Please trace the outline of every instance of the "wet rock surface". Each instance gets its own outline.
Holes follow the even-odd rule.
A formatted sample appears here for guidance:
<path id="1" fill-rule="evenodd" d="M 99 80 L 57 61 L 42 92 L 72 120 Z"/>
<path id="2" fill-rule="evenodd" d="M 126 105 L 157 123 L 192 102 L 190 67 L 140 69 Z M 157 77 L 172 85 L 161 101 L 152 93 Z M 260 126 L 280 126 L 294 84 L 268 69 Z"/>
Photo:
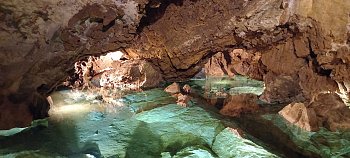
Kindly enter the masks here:
<path id="1" fill-rule="evenodd" d="M 349 122 L 350 110 L 341 99 L 337 94 L 331 94 L 328 93 L 324 94 L 320 94 L 316 97 L 314 101 L 309 104 L 298 103 L 294 103 L 290 104 L 280 111 L 279 114 L 283 116 L 285 119 L 299 127 L 308 131 L 315 131 L 319 130 L 319 128 L 323 127 L 335 132 L 335 131 L 340 130 L 340 131 L 345 130 L 349 130 L 350 128 Z"/>
<path id="2" fill-rule="evenodd" d="M 259 107 L 257 103 L 258 98 L 257 97 L 256 95 L 252 94 L 241 94 L 239 95 L 227 96 L 224 101 L 224 103 L 222 109 L 220 110 L 220 114 L 233 117 L 238 117 L 242 114 L 251 113 L 258 111 Z"/>
<path id="3" fill-rule="evenodd" d="M 176 104 L 176 99 L 161 88 L 139 92 L 125 93 L 120 97 L 114 98 L 113 102 L 109 103 L 103 102 L 98 98 L 98 94 L 87 91 L 60 91 L 51 96 L 53 103 L 50 116 L 47 121 L 27 129 L 6 132 L 0 131 L 0 155 L 9 156 L 50 157 L 54 156 L 69 157 L 106 156 L 120 157 L 236 157 L 253 156 L 264 157 L 322 157 L 326 158 L 331 156 L 348 157 L 348 149 L 350 136 L 348 131 L 331 131 L 321 126 L 319 131 L 309 132 L 290 123 L 276 113 L 283 107 L 279 105 L 274 105 L 258 102 L 260 109 L 255 113 L 241 114 L 240 117 L 223 117 L 216 108 L 206 102 L 206 99 L 196 93 L 204 95 L 203 89 L 210 84 L 211 89 L 218 89 L 227 86 L 233 88 L 227 91 L 237 95 L 247 95 L 247 93 L 262 93 L 262 81 L 253 81 L 236 75 L 233 81 L 226 78 L 211 80 L 207 80 L 208 84 L 199 79 L 179 85 L 191 85 L 192 105 L 186 108 Z M 331 95 L 314 98 L 315 106 L 324 106 L 319 104 L 338 102 L 342 100 Z M 327 101 L 319 99 L 328 97 Z"/>
<path id="4" fill-rule="evenodd" d="M 82 0 L 71 2 L 61 1 L 29 2 L 25 4 L 16 1 L 6 0 L 1 3 L 0 16 L 3 20 L 0 24 L 1 29 L 0 82 L 0 102 L 5 116 L 0 118 L 2 123 L 6 121 L 9 126 L 1 125 L 2 129 L 17 126 L 27 126 L 32 119 L 46 118 L 49 107 L 45 98 L 59 85 L 74 67 L 74 63 L 89 55 L 101 55 L 112 51 L 123 50 L 132 59 L 146 59 L 151 62 L 162 75 L 165 80 L 183 80 L 193 76 L 199 72 L 210 57 L 218 52 L 229 53 L 236 49 L 243 49 L 250 54 L 239 53 L 233 57 L 237 62 L 233 67 L 238 73 L 262 79 L 267 83 L 271 81 L 269 77 L 264 78 L 264 74 L 272 73 L 276 76 L 291 77 L 301 88 L 300 96 L 309 102 L 320 91 L 337 91 L 336 82 L 343 84 L 349 82 L 349 18 L 350 3 L 344 0 L 328 1 L 329 0 L 311 1 L 257 0 L 247 1 L 243 0 L 233 1 L 229 0 L 211 1 L 207 0 L 199 1 L 186 0 L 180 1 L 164 1 L 160 0 L 152 1 L 143 0 L 127 1 L 108 1 Z M 289 90 L 282 90 L 280 98 L 272 91 L 266 91 L 266 100 L 280 100 L 285 101 L 284 94 L 294 94 L 295 90 L 291 88 L 291 92 L 283 92 Z M 30 109 L 20 111 L 26 115 L 22 118 L 10 109 Z M 314 89 L 316 83 L 324 86 Z M 16 119 L 16 123 L 7 121 Z M 266 84 L 268 88 L 274 84 Z"/>
<path id="5" fill-rule="evenodd" d="M 223 136 L 225 132 L 225 127 L 218 115 L 199 106 L 185 107 L 170 103 L 175 101 L 172 97 L 161 89 L 148 90 L 148 91 L 129 94 L 120 99 L 121 104 L 100 104 L 95 102 L 92 96 L 85 92 L 78 93 L 74 93 L 67 91 L 62 91 L 52 96 L 55 105 L 51 111 L 51 116 L 48 120 L 48 126 L 45 128 L 35 128 L 10 136 L 1 136 L 0 154 L 6 156 L 53 157 L 51 156 L 72 157 L 94 156 L 97 157 L 154 157 L 184 157 L 188 156 L 197 157 L 210 157 L 225 156 L 226 153 L 236 153 L 240 155 L 240 151 L 244 152 L 243 148 L 252 143 L 244 138 L 233 138 L 243 142 L 240 144 L 236 144 L 234 148 L 227 148 L 225 151 L 221 150 L 221 144 L 228 141 L 221 140 L 231 137 L 231 135 Z M 260 151 L 251 151 L 250 154 L 261 154 L 263 150 L 265 155 L 269 153 L 258 145 L 253 145 Z M 65 98 L 68 96 L 76 96 L 72 98 Z M 143 110 L 134 110 L 137 107 Z M 149 108 L 153 102 L 153 108 Z M 169 98 L 164 100 L 160 98 Z"/>

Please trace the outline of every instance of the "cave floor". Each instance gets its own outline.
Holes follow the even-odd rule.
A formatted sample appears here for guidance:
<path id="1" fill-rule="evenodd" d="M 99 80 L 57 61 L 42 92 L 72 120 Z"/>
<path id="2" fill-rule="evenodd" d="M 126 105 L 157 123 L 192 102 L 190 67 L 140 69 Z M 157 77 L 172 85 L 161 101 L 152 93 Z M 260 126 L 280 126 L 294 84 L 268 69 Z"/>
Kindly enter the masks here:
<path id="1" fill-rule="evenodd" d="M 43 120 L 35 121 L 31 127 L 20 129 L 13 129 L 9 131 L 0 131 L 0 157 L 100 157 L 124 157 L 139 158 L 152 157 L 177 158 L 182 157 L 201 158 L 220 157 L 224 158 L 233 157 L 340 157 L 350 157 L 350 132 L 330 132 L 325 129 L 315 132 L 306 132 L 286 122 L 276 113 L 282 106 L 259 103 L 261 109 L 258 113 L 234 118 L 225 117 L 218 114 L 217 107 L 209 105 L 204 98 L 209 96 L 215 98 L 217 93 L 223 91 L 232 94 L 248 93 L 261 94 L 264 85 L 260 82 L 240 77 L 235 77 L 234 79 L 226 78 L 194 79 L 186 83 L 191 85 L 195 94 L 188 107 L 182 107 L 176 104 L 176 100 L 159 88 L 126 94 L 120 93 L 120 97 L 113 99 L 110 104 L 101 102 L 97 93 L 67 90 L 58 91 L 51 95 L 55 105 L 50 109 L 50 117 Z M 241 129 L 244 134 L 243 139 L 230 131 L 234 129 Z"/>

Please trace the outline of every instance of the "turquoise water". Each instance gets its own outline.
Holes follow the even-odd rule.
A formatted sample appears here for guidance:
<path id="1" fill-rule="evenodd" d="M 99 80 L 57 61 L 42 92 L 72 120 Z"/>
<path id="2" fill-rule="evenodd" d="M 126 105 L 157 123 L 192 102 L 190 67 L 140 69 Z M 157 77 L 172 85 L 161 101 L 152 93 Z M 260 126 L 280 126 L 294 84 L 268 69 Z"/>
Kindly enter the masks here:
<path id="1" fill-rule="evenodd" d="M 300 133 L 296 132 L 296 128 L 276 116 L 276 110 L 264 105 L 261 113 L 240 118 L 229 118 L 219 115 L 214 107 L 210 105 L 202 98 L 209 94 L 215 98 L 218 91 L 229 94 L 246 93 L 262 94 L 263 86 L 262 82 L 247 79 L 243 77 L 233 78 L 212 78 L 205 80 L 192 80 L 183 84 L 190 84 L 198 97 L 194 96 L 189 107 L 182 107 L 176 104 L 176 99 L 164 92 L 162 88 L 157 88 L 145 91 L 126 94 L 122 93 L 119 97 L 114 98 L 108 103 L 102 102 L 98 94 L 91 92 L 73 91 L 69 90 L 56 92 L 51 95 L 54 103 L 50 110 L 50 117 L 46 119 L 35 121 L 32 127 L 7 131 L 0 131 L 0 157 L 11 158 L 61 157 L 78 158 L 104 157 L 109 158 L 123 157 L 132 158 L 162 157 L 167 158 L 180 158 L 184 157 L 193 158 L 203 158 L 218 157 L 222 158 L 239 157 L 263 157 L 267 158 L 280 157 L 295 157 L 308 155 L 319 157 L 329 157 L 333 156 L 346 157 L 349 152 L 349 133 L 334 133 L 327 131 L 321 131 L 317 133 L 304 132 Z M 243 130 L 242 138 L 233 133 L 231 128 Z M 294 142 L 291 146 L 288 142 Z M 299 154 L 287 154 L 297 152 Z M 282 146 L 288 149 L 282 149 Z"/>

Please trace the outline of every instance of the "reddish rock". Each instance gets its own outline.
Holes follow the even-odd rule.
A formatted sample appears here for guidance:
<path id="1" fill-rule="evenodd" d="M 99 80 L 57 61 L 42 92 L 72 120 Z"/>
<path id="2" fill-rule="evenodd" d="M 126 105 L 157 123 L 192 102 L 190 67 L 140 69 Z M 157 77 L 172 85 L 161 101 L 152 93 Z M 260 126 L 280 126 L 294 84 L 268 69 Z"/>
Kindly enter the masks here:
<path id="1" fill-rule="evenodd" d="M 284 118 L 291 123 L 305 130 L 310 131 L 315 131 L 319 130 L 319 126 L 318 126 L 316 114 L 313 108 L 308 108 L 302 103 L 291 103 L 282 109 L 279 113 Z"/>
<path id="2" fill-rule="evenodd" d="M 263 93 L 260 97 L 260 99 L 266 102 L 271 103 L 289 103 L 295 101 L 303 101 L 304 99 L 304 95 L 303 97 L 301 86 L 300 88 L 299 83 L 297 77 L 288 76 L 284 75 L 278 75 L 270 72 L 264 76 L 265 89 Z"/>
<path id="3" fill-rule="evenodd" d="M 305 103 L 294 103 L 290 104 L 281 110 L 279 113 L 281 115 L 288 121 L 293 124 L 299 127 L 308 131 L 317 131 L 320 127 L 324 127 L 332 131 L 343 130 L 350 130 L 350 109 L 344 103 L 338 95 L 333 93 L 321 93 L 317 95 L 311 103 L 305 105 Z"/>
<path id="4" fill-rule="evenodd" d="M 222 76 L 227 75 L 232 76 L 235 74 L 228 70 L 228 63 L 227 58 L 230 58 L 227 53 L 225 53 L 219 52 L 210 58 L 209 60 L 205 65 L 205 72 L 206 76 Z M 226 55 L 226 59 L 225 57 Z"/>
<path id="5" fill-rule="evenodd" d="M 322 125 L 332 131 L 341 130 L 350 130 L 350 110 L 343 101 L 337 94 L 333 93 L 326 93 L 324 94 L 320 94 L 315 97 L 308 107 L 309 108 L 313 108 L 315 111 L 318 118 L 318 122 L 319 126 L 323 126 Z"/>
<path id="6" fill-rule="evenodd" d="M 228 67 L 230 71 L 241 75 L 248 76 L 251 78 L 258 80 L 263 80 L 263 76 L 265 75 L 266 71 L 261 61 L 261 53 L 259 52 L 249 52 L 242 49 L 236 49 L 231 52 L 230 51 L 231 62 Z"/>
<path id="7" fill-rule="evenodd" d="M 174 83 L 170 85 L 164 89 L 165 92 L 173 94 L 180 93 L 180 87 L 178 83 L 174 82 Z"/>
<path id="8" fill-rule="evenodd" d="M 191 93 L 191 87 L 187 84 L 186 83 L 183 87 L 183 91 L 187 94 Z"/>
<path id="9" fill-rule="evenodd" d="M 227 127 L 227 128 L 230 132 L 234 134 L 240 138 L 244 138 L 245 136 L 245 135 L 242 129 L 236 128 Z"/>
<path id="10" fill-rule="evenodd" d="M 227 97 L 224 101 L 224 105 L 222 109 L 220 110 L 220 114 L 228 116 L 235 117 L 239 116 L 240 114 L 247 113 L 251 113 L 256 111 L 260 108 L 259 107 L 256 102 L 257 102 L 257 96 L 253 94 L 238 94 L 240 95 L 235 95 Z"/>
<path id="11" fill-rule="evenodd" d="M 178 97 L 177 104 L 184 107 L 186 107 L 190 104 L 188 104 L 191 99 L 191 97 L 187 95 L 180 94 L 176 97 Z"/>

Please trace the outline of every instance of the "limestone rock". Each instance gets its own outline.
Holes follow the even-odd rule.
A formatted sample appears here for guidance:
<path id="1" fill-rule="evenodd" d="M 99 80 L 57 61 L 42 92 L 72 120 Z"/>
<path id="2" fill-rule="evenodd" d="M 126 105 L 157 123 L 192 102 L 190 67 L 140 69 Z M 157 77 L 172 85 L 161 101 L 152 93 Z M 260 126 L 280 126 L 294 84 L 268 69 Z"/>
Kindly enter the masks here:
<path id="1" fill-rule="evenodd" d="M 223 115 L 234 117 L 236 117 L 244 113 L 251 113 L 256 111 L 260 108 L 259 107 L 256 102 L 257 102 L 257 96 L 253 94 L 248 94 L 243 94 L 235 95 L 227 97 L 224 101 L 224 105 L 220 112 Z"/>
<path id="2" fill-rule="evenodd" d="M 251 141 L 247 139 L 241 138 L 242 137 L 236 135 L 230 128 L 226 128 L 217 135 L 212 148 L 215 153 L 220 157 L 224 158 L 235 157 L 264 157 L 275 158 L 279 157 L 275 155 L 274 154 L 267 151 L 267 150 Z"/>
<path id="3" fill-rule="evenodd" d="M 261 58 L 261 53 L 259 52 L 251 52 L 245 51 L 242 49 L 234 49 L 233 51 L 229 53 L 231 58 L 231 64 L 229 64 L 229 70 L 241 75 L 248 76 L 251 78 L 258 80 L 263 80 L 263 76 L 264 76 L 266 72 L 265 68 L 262 63 Z"/>
<path id="4" fill-rule="evenodd" d="M 149 63 L 145 61 L 139 60 L 130 60 L 122 62 L 120 67 L 112 67 L 112 69 L 107 71 L 103 72 L 100 81 L 100 85 L 103 87 L 107 86 L 111 86 L 111 88 L 128 88 L 132 89 L 143 88 L 152 88 L 157 86 L 163 81 L 162 77 L 158 71 L 154 69 L 152 65 Z"/>
<path id="5" fill-rule="evenodd" d="M 114 1 L 81 0 L 68 2 L 63 0 L 32 1 L 24 4 L 18 1 L 5 0 L 1 2 L 0 18 L 5 20 L 0 21 L 0 102 L 4 103 L 3 98 L 12 98 L 5 106 L 21 107 L 21 109 L 30 109 L 34 119 L 46 117 L 48 106 L 46 99 L 49 93 L 67 77 L 69 71 L 74 67 L 74 63 L 89 55 L 98 55 L 118 50 L 125 50 L 130 58 L 146 59 L 158 68 L 166 81 L 177 81 L 187 79 L 198 73 L 211 56 L 218 52 L 228 53 L 236 49 L 244 49 L 250 53 L 261 53 L 261 64 L 256 64 L 252 57 L 240 60 L 235 69 L 240 72 L 261 79 L 265 73 L 273 73 L 277 76 L 289 76 L 299 82 L 302 96 L 307 100 L 311 100 L 315 94 L 310 94 L 313 90 L 313 82 L 308 82 L 306 75 L 312 74 L 311 79 L 329 80 L 329 86 L 336 82 L 349 82 L 350 78 L 349 55 L 349 17 L 350 3 L 345 0 L 292 1 L 274 0 L 238 0 L 234 3 L 230 0 L 211 1 L 207 0 L 196 1 L 188 0 L 167 2 L 142 0 Z M 312 73 L 299 71 L 304 67 L 308 67 Z M 281 95 L 277 100 L 283 100 L 285 95 Z M 149 9 L 155 10 L 151 12 L 144 12 Z M 153 85 L 151 81 L 145 83 Z M 45 104 L 35 104 L 39 102 Z M 334 92 L 333 88 L 329 89 Z"/>

